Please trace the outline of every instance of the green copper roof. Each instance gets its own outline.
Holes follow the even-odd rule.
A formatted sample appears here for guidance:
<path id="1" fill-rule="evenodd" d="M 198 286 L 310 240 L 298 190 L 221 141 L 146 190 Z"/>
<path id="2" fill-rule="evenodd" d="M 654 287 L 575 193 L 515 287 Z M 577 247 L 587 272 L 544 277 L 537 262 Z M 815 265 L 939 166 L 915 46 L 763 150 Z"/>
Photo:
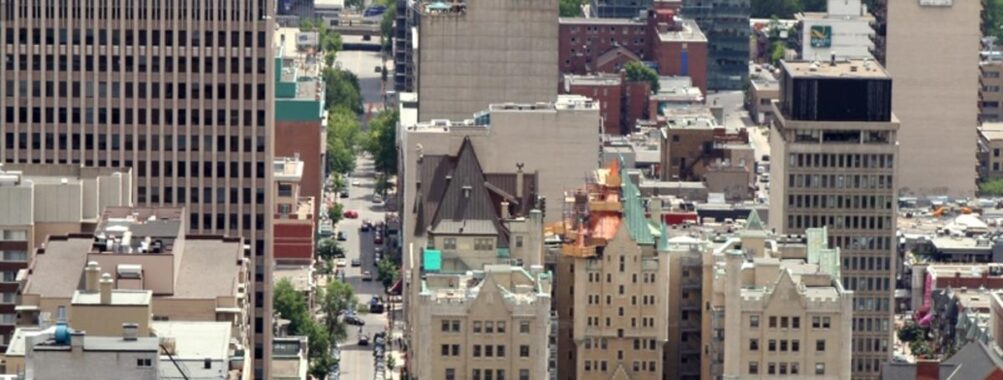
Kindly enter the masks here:
<path id="1" fill-rule="evenodd" d="M 665 223 L 659 223 L 660 227 L 659 230 L 659 234 L 658 245 L 657 247 L 658 251 L 669 251 L 669 243 L 668 234 Z"/>
<path id="2" fill-rule="evenodd" d="M 640 197 L 640 192 L 636 185 L 631 181 L 630 176 L 625 173 L 621 170 L 620 176 L 622 183 L 622 189 L 624 208 L 624 218 L 627 224 L 629 232 L 636 243 L 653 245 L 655 242 L 652 234 L 648 227 L 648 223 Z"/>
<path id="3" fill-rule="evenodd" d="M 747 218 L 745 229 L 749 231 L 761 231 L 765 230 L 763 223 L 758 215 L 758 213 L 756 210 L 752 210 Z"/>
<path id="4" fill-rule="evenodd" d="M 840 269 L 840 252 L 839 248 L 828 248 L 828 236 L 826 226 L 819 228 L 810 228 L 806 229 L 807 241 L 807 261 L 811 264 L 817 264 L 822 272 L 826 273 L 837 279 L 841 278 Z"/>

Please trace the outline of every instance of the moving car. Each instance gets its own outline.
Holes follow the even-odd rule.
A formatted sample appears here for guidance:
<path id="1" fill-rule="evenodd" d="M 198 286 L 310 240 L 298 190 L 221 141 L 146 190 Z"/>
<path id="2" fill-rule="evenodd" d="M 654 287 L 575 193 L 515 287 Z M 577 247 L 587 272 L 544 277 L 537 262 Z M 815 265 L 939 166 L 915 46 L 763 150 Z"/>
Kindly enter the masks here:
<path id="1" fill-rule="evenodd" d="M 336 267 L 340 268 L 344 268 L 345 267 L 347 263 L 345 259 L 343 258 L 337 258 L 336 260 L 335 258 L 335 263 Z"/>
<path id="2" fill-rule="evenodd" d="M 358 340 L 358 345 L 363 346 L 368 346 L 369 344 L 369 337 L 364 334 L 360 334 Z"/>
<path id="3" fill-rule="evenodd" d="M 359 186 L 361 185 L 361 181 L 357 179 L 353 179 L 351 183 L 352 186 Z"/>
<path id="4" fill-rule="evenodd" d="M 373 281 L 373 276 L 371 272 L 369 271 L 363 271 L 362 274 L 362 281 Z"/>
<path id="5" fill-rule="evenodd" d="M 347 239 L 347 234 L 343 231 L 339 231 L 337 234 L 337 240 L 340 241 L 346 241 Z"/>
<path id="6" fill-rule="evenodd" d="M 345 315 L 344 320 L 345 323 L 350 325 L 363 326 L 365 325 L 365 321 L 358 317 L 357 315 L 353 314 L 347 314 L 349 315 Z"/>
<path id="7" fill-rule="evenodd" d="M 350 219 L 354 219 L 358 218 L 359 215 L 357 211 L 353 210 L 348 210 L 343 213 L 343 217 Z"/>
<path id="8" fill-rule="evenodd" d="M 361 265 L 361 261 L 357 258 L 351 260 L 351 266 L 354 267 L 360 267 Z"/>
<path id="9" fill-rule="evenodd" d="M 344 189 L 339 192 L 339 197 L 342 198 L 348 198 L 349 196 L 348 190 L 346 189 Z"/>
<path id="10" fill-rule="evenodd" d="M 370 301 L 369 308 L 370 313 L 381 314 L 384 312 L 385 306 L 379 296 L 373 296 Z"/>

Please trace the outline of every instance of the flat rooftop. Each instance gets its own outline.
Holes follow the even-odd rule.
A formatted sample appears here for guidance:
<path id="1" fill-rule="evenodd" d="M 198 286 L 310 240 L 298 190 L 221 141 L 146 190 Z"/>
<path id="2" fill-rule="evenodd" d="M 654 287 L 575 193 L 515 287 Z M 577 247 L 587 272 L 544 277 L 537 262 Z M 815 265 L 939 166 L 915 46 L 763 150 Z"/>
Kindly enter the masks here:
<path id="1" fill-rule="evenodd" d="M 113 289 L 111 296 L 111 305 L 120 306 L 141 306 L 150 305 L 152 298 L 152 292 L 148 290 Z M 87 292 L 78 290 L 74 294 L 71 301 L 72 305 L 101 305 L 100 292 Z"/>
<path id="2" fill-rule="evenodd" d="M 84 351 L 154 352 L 158 352 L 160 349 L 158 337 L 138 337 L 134 340 L 126 340 L 121 337 L 87 336 L 83 336 L 83 347 Z M 71 347 L 69 344 L 57 344 L 55 341 L 51 340 L 36 345 L 34 348 L 37 351 L 70 351 Z"/>
<path id="3" fill-rule="evenodd" d="M 275 267 L 273 270 L 273 280 L 277 282 L 283 279 L 289 280 L 295 290 L 304 292 L 312 290 L 313 284 L 313 272 L 310 266 L 306 265 L 302 266 L 280 266 Z"/>
<path id="4" fill-rule="evenodd" d="M 1003 122 L 985 122 L 979 129 L 979 133 L 987 140 L 992 141 L 996 141 L 1003 140 Z"/>
<path id="5" fill-rule="evenodd" d="M 707 38 L 706 37 L 694 20 L 676 17 L 675 22 L 680 26 L 680 30 L 672 30 L 659 33 L 659 39 L 664 42 L 678 41 L 683 42 L 706 42 Z"/>
<path id="6" fill-rule="evenodd" d="M 300 181 L 303 175 L 304 167 L 303 161 L 300 160 L 299 157 L 278 157 L 274 160 L 273 164 L 275 180 L 280 181 Z"/>
<path id="7" fill-rule="evenodd" d="M 645 26 L 647 21 L 636 18 L 608 18 L 586 17 L 561 17 L 559 20 L 559 24 L 573 25 L 600 25 L 619 26 L 623 25 L 628 26 Z"/>
<path id="8" fill-rule="evenodd" d="M 619 75 L 601 74 L 596 75 L 565 75 L 565 82 L 570 85 L 591 86 L 617 86 L 621 85 L 621 78 Z"/>
<path id="9" fill-rule="evenodd" d="M 891 79 L 889 73 L 878 63 L 869 59 L 852 59 L 850 60 L 836 60 L 835 65 L 830 61 L 781 61 L 780 65 L 792 78 L 836 78 L 859 79 Z"/>
<path id="10" fill-rule="evenodd" d="M 224 360 L 229 358 L 229 345 L 231 336 L 231 324 L 227 322 L 185 321 L 154 321 L 151 326 L 159 338 L 175 338 L 175 350 L 174 357 L 180 359 L 191 359 L 200 360 L 207 359 Z"/>

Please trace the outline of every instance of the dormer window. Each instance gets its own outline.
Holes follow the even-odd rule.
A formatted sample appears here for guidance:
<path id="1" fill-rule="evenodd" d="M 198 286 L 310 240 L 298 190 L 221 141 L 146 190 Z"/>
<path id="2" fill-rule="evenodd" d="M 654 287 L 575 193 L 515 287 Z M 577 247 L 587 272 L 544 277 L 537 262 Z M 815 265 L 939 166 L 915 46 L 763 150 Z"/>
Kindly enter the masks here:
<path id="1" fill-rule="evenodd" d="M 472 188 L 471 186 L 463 186 L 462 189 L 464 199 L 469 199 L 471 194 Z"/>

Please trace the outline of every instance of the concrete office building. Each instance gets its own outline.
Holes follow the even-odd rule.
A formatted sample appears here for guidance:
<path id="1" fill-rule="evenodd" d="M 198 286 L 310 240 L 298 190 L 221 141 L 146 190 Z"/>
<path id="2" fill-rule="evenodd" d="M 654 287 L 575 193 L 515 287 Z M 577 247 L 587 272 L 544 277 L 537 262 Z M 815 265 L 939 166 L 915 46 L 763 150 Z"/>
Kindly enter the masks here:
<path id="1" fill-rule="evenodd" d="M 1003 78 L 1000 77 L 1003 72 L 1003 61 L 985 61 L 980 63 L 980 80 L 979 105 L 979 119 L 980 123 L 994 122 L 999 122 L 1003 121 L 1003 85 Z"/>
<path id="2" fill-rule="evenodd" d="M 14 330 L 18 271 L 26 267 L 31 260 L 35 249 L 48 236 L 93 231 L 98 221 L 101 210 L 109 206 L 130 206 L 132 202 L 132 177 L 130 169 L 89 168 L 70 165 L 48 164 L 7 164 L 0 167 L 0 211 L 0 245 L 0 313 L 0 350 L 4 349 Z"/>
<path id="3" fill-rule="evenodd" d="M 135 331 L 125 327 L 120 336 L 98 336 L 88 335 L 83 331 L 61 332 L 57 330 L 51 335 L 41 335 L 33 337 L 27 343 L 25 359 L 26 366 L 24 376 L 25 380 L 72 378 L 105 379 L 131 379 L 154 380 L 159 379 L 159 369 L 161 365 L 159 358 L 159 338 L 152 336 L 137 336 Z"/>
<path id="4" fill-rule="evenodd" d="M 979 158 L 979 177 L 983 180 L 990 180 L 1003 178 L 1003 123 L 997 122 L 985 122 L 978 128 L 979 146 L 978 156 Z"/>
<path id="5" fill-rule="evenodd" d="M 98 273 L 108 273 L 108 285 L 120 289 L 152 291 L 152 319 L 176 321 L 207 321 L 228 322 L 232 327 L 231 337 L 246 351 L 251 336 L 250 301 L 247 290 L 251 280 L 242 239 L 205 235 L 185 234 L 185 219 L 183 209 L 148 209 L 108 208 L 93 233 L 50 236 L 44 247 L 38 250 L 24 275 L 17 310 L 19 327 L 55 324 L 63 315 L 71 326 L 75 326 L 80 318 L 88 319 L 86 314 L 78 315 L 78 300 L 94 299 Z"/>
<path id="6" fill-rule="evenodd" d="M 895 169 L 902 160 L 898 157 L 897 135 L 900 123 L 892 113 L 892 79 L 881 66 L 865 60 L 825 62 L 785 62 L 781 64 L 780 102 L 775 104 L 775 117 L 770 137 L 772 155 L 771 176 L 776 179 L 770 193 L 770 226 L 782 234 L 802 234 L 808 228 L 828 227 L 830 245 L 840 248 L 843 262 L 841 270 L 845 287 L 854 292 L 853 373 L 854 379 L 873 379 L 879 374 L 881 364 L 891 356 L 893 299 L 897 251 L 896 226 L 897 198 Z M 817 89 L 813 96 L 798 96 L 809 87 Z"/>
<path id="7" fill-rule="evenodd" d="M 418 116 L 420 120 L 447 119 L 463 119 L 497 102 L 546 102 L 554 100 L 558 90 L 558 0 L 546 0 L 527 2 L 515 0 L 468 0 L 449 4 L 435 2 L 415 1 L 412 10 L 417 13 L 413 38 L 417 52 L 412 53 L 415 60 L 416 86 L 419 99 Z"/>
<path id="8" fill-rule="evenodd" d="M 276 264 L 309 265 L 313 264 L 316 233 L 315 198 L 311 196 L 303 196 L 301 184 L 304 176 L 305 163 L 297 157 L 279 157 L 273 164 L 273 177 L 276 181 L 274 190 L 276 211 L 274 212 L 273 239 L 274 247 L 273 254 Z M 277 270 L 273 270 L 273 275 Z"/>
<path id="9" fill-rule="evenodd" d="M 723 244 L 705 252 L 705 260 L 710 272 L 705 274 L 704 286 L 709 310 L 705 323 L 709 340 L 705 359 L 714 364 L 706 367 L 715 371 L 709 376 L 728 379 L 760 379 L 780 377 L 823 379 L 848 379 L 851 375 L 851 345 L 847 344 L 852 335 L 853 293 L 844 289 L 840 282 L 839 249 L 827 249 L 826 228 L 808 228 L 806 241 L 785 241 L 782 237 L 770 236 L 756 214 L 752 213 L 743 231 Z"/>
<path id="10" fill-rule="evenodd" d="M 253 315 L 256 320 L 255 358 L 267 362 L 268 349 L 264 346 L 270 339 L 270 259 L 266 259 L 270 227 L 270 188 L 275 114 L 273 115 L 275 55 L 273 47 L 275 0 L 228 2 L 189 0 L 174 2 L 124 2 L 110 7 L 95 3 L 41 3 L 23 0 L 4 0 L 0 9 L 0 38 L 6 58 L 0 76 L 0 107 L 4 120 L 0 127 L 0 161 L 20 163 L 54 163 L 134 169 L 137 206 L 185 206 L 190 215 L 189 228 L 196 232 L 245 237 L 252 249 L 251 265 L 257 271 Z M 259 371 L 257 378 L 267 378 L 265 371 Z"/>
<path id="11" fill-rule="evenodd" d="M 838 59 L 859 59 L 872 58 L 872 51 L 874 47 L 873 37 L 874 31 L 871 24 L 875 20 L 868 12 L 866 6 L 859 0 L 827 0 L 827 12 L 808 12 L 796 14 L 795 18 L 799 23 L 801 44 L 799 53 L 801 58 L 805 60 L 829 60 L 834 53 Z"/>
<path id="12" fill-rule="evenodd" d="M 978 123 L 979 69 L 981 1 L 920 0 L 916 1 L 888 1 L 887 6 L 887 36 L 885 66 L 893 79 L 892 108 L 902 124 L 898 139 L 901 155 L 897 186 L 900 194 L 909 196 L 942 195 L 957 197 L 973 197 L 976 191 L 976 127 Z"/>
<path id="13" fill-rule="evenodd" d="M 750 54 L 750 34 L 749 21 L 751 10 L 749 0 L 726 0 L 718 2 L 710 2 L 702 0 L 683 0 L 682 12 L 685 17 L 695 20 L 708 40 L 707 51 L 707 88 L 711 90 L 742 90 L 748 78 L 748 66 Z"/>

